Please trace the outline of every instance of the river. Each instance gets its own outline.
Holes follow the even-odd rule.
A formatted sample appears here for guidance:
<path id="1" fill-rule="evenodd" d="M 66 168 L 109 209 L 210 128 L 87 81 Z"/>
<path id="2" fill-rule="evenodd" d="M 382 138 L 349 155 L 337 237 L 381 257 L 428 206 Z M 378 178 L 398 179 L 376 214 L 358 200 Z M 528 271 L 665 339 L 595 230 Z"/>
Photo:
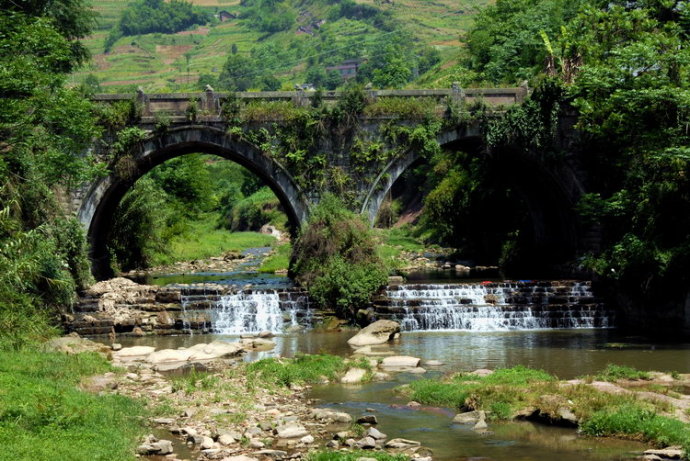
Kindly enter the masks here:
<path id="1" fill-rule="evenodd" d="M 626 335 L 612 328 L 579 328 L 575 329 L 510 329 L 503 331 L 405 331 L 399 340 L 383 347 L 393 354 L 421 357 L 422 361 L 437 360 L 444 364 L 437 366 L 427 366 L 425 377 L 437 377 L 446 373 L 484 368 L 492 369 L 522 365 L 545 370 L 564 380 L 599 372 L 609 364 L 625 365 L 644 370 L 690 372 L 690 343 L 668 342 Z M 558 459 L 562 461 L 589 460 L 618 460 L 635 458 L 645 447 L 637 442 L 582 437 L 573 430 L 526 423 L 490 423 L 490 434 L 478 434 L 467 426 L 450 424 L 454 412 L 447 409 L 430 408 L 412 409 L 394 392 L 394 388 L 413 379 L 420 379 L 419 375 L 398 374 L 390 381 L 360 385 L 334 384 L 315 386 L 310 395 L 320 406 L 333 407 L 357 417 L 372 410 L 380 420 L 379 429 L 390 436 L 418 440 L 431 449 L 435 460 L 448 461 L 460 460 L 529 461 Z M 295 333 L 278 335 L 274 340 L 277 344 L 275 350 L 248 354 L 245 361 L 278 356 L 290 357 L 300 354 L 328 353 L 348 357 L 352 351 L 345 341 L 354 334 L 354 330 L 328 331 L 311 329 Z M 123 345 L 154 345 L 158 348 L 176 348 L 216 340 L 236 341 L 237 335 L 194 334 L 190 336 L 169 336 L 120 339 Z"/>

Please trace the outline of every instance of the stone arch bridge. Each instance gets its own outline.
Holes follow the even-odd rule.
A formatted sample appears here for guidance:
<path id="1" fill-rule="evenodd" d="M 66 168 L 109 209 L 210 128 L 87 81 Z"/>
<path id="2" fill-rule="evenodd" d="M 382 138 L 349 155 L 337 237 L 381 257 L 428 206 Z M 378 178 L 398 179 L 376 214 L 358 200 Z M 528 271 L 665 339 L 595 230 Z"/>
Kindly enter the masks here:
<path id="1" fill-rule="evenodd" d="M 322 171 L 318 182 L 304 173 L 314 165 L 292 162 L 289 156 L 278 155 L 271 147 L 284 141 L 286 120 L 284 114 L 270 112 L 288 106 L 298 108 L 310 107 L 315 92 L 255 92 L 227 94 L 214 92 L 210 87 L 205 93 L 173 94 L 145 94 L 140 91 L 135 95 L 112 94 L 94 95 L 94 101 L 103 104 L 133 101 L 139 112 L 135 124 L 146 134 L 123 153 L 135 165 L 130 165 L 131 174 L 122 176 L 112 164 L 110 174 L 71 192 L 70 206 L 86 230 L 91 247 L 94 274 L 100 278 L 110 275 L 106 242 L 115 208 L 137 179 L 165 161 L 185 154 L 198 153 L 214 154 L 242 165 L 262 179 L 276 194 L 293 227 L 297 227 L 308 218 L 311 207 L 318 202 L 320 194 L 329 189 L 348 197 L 351 206 L 374 221 L 381 205 L 393 185 L 410 166 L 420 161 L 420 150 L 412 143 L 402 146 L 380 134 L 384 128 L 390 131 L 392 126 L 403 126 L 412 130 L 429 118 L 393 113 L 359 114 L 356 122 L 357 130 L 324 130 L 313 143 L 314 147 L 309 155 L 319 155 L 319 167 Z M 584 190 L 584 181 L 575 161 L 568 161 L 550 165 L 535 158 L 521 158 L 505 155 L 506 168 L 529 179 L 521 183 L 535 228 L 536 238 L 559 245 L 568 240 L 570 247 L 582 248 L 590 237 L 572 218 L 572 207 Z M 491 114 L 523 101 L 528 92 L 527 88 L 471 89 L 463 90 L 455 86 L 449 90 L 409 90 L 367 91 L 367 101 L 384 108 L 386 100 L 418 102 L 433 111 L 444 127 L 434 132 L 435 141 L 443 148 L 468 150 L 483 154 L 489 153 L 480 140 L 484 122 L 465 119 L 453 122 L 448 112 L 451 106 L 466 108 L 481 102 Z M 248 105 L 264 105 L 264 113 L 244 122 L 232 121 L 225 109 L 228 103 Z M 341 96 L 339 92 L 326 92 L 321 95 L 323 105 L 335 105 Z M 354 155 L 368 149 L 369 156 L 358 164 Z M 369 148 L 363 149 L 356 139 L 369 139 Z"/>

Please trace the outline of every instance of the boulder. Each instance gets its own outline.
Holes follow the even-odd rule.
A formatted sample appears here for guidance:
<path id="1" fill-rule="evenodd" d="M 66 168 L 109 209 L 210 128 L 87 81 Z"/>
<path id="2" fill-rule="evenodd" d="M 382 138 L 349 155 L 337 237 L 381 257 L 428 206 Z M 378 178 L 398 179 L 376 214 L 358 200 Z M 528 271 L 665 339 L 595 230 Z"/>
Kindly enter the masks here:
<path id="1" fill-rule="evenodd" d="M 340 379 L 341 383 L 346 384 L 357 384 L 361 383 L 367 374 L 367 370 L 360 368 L 350 368 L 345 375 Z"/>
<path id="2" fill-rule="evenodd" d="M 480 411 L 470 411 L 468 412 L 460 413 L 455 416 L 452 422 L 456 424 L 475 424 L 479 421 L 480 417 Z"/>
<path id="3" fill-rule="evenodd" d="M 397 322 L 389 320 L 379 320 L 369 325 L 356 334 L 356 335 L 348 340 L 348 344 L 353 347 L 357 348 L 369 345 L 383 344 L 393 339 L 394 335 L 400 332 L 400 324 Z"/>

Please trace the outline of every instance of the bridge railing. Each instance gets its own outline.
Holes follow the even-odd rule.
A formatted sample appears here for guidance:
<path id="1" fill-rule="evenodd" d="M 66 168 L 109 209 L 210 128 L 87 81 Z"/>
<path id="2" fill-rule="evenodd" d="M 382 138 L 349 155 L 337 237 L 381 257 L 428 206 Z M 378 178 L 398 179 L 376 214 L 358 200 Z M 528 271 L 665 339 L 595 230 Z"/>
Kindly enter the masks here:
<path id="1" fill-rule="evenodd" d="M 297 106 L 306 106 L 318 92 L 301 90 L 295 91 L 238 92 L 234 93 L 217 92 L 210 88 L 205 91 L 194 93 L 169 93 L 147 94 L 140 90 L 135 94 L 97 94 L 92 97 L 94 101 L 107 103 L 134 99 L 140 104 L 142 117 L 151 117 L 158 113 L 164 113 L 174 118 L 186 116 L 194 103 L 198 111 L 208 116 L 219 116 L 223 102 L 232 95 L 242 101 L 291 101 Z M 529 93 L 527 86 L 510 88 L 472 88 L 464 89 L 455 83 L 451 89 L 369 90 L 365 90 L 369 99 L 374 100 L 381 98 L 406 98 L 431 99 L 441 104 L 449 100 L 459 103 L 471 104 L 480 101 L 491 107 L 511 105 L 521 103 Z M 328 104 L 334 104 L 343 94 L 339 91 L 321 91 L 321 99 Z"/>

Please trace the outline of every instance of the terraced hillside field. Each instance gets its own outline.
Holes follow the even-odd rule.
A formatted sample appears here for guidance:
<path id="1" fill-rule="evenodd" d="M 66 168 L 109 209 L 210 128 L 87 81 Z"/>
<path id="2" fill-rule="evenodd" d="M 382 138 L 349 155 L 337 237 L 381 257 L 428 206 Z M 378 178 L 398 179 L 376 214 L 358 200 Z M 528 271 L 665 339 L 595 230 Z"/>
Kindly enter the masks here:
<path id="1" fill-rule="evenodd" d="M 468 27 L 479 8 L 486 4 L 488 0 L 357 0 L 362 4 L 367 4 L 389 12 L 394 19 L 394 28 L 382 28 L 365 20 L 342 17 L 335 20 L 329 20 L 333 6 L 328 3 L 315 0 L 284 0 L 298 15 L 288 30 L 275 33 L 260 32 L 245 19 L 230 19 L 222 22 L 217 19 L 218 12 L 225 11 L 241 16 L 247 9 L 239 0 L 192 0 L 193 4 L 215 16 L 208 24 L 173 34 L 156 33 L 121 37 L 108 53 L 104 52 L 104 42 L 129 2 L 116 0 L 93 0 L 93 7 L 99 14 L 98 28 L 85 42 L 93 55 L 91 63 L 72 76 L 72 83 L 77 84 L 90 74 L 97 78 L 103 92 L 132 91 L 139 85 L 147 91 L 182 91 L 200 88 L 198 82 L 201 75 L 218 76 L 234 44 L 238 54 L 255 56 L 260 68 L 255 71 L 276 76 L 284 88 L 293 88 L 294 84 L 305 82 L 307 66 L 323 61 L 324 66 L 337 64 L 348 55 L 366 59 L 367 50 L 397 34 L 406 34 L 412 47 L 432 46 L 440 52 L 443 61 L 431 73 L 451 67 L 461 45 L 460 36 Z M 426 76 L 427 86 L 446 85 L 447 80 Z M 326 21 L 318 27 L 313 25 L 320 21 Z"/>

